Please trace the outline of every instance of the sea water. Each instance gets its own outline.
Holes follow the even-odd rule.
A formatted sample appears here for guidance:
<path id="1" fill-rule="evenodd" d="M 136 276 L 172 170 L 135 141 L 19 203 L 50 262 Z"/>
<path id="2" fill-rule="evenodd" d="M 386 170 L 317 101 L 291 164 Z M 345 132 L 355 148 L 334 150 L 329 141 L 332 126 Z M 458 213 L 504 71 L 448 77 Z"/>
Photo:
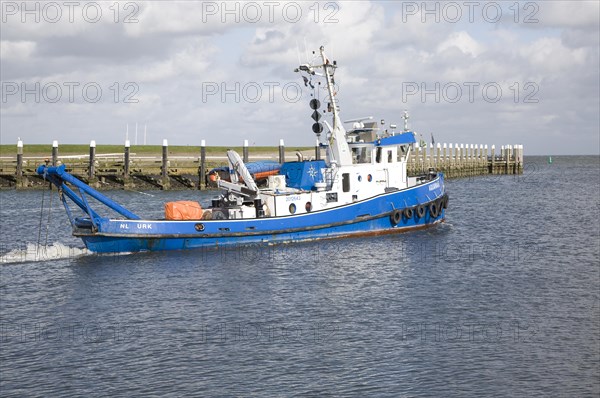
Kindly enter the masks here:
<path id="1" fill-rule="evenodd" d="M 298 244 L 156 253 L 97 255 L 88 252 L 79 240 L 71 236 L 69 222 L 57 198 L 43 191 L 0 191 L 0 395 L 5 396 L 372 396 L 598 396 L 600 392 L 600 235 L 600 167 L 598 157 L 556 157 L 551 165 L 544 157 L 527 157 L 523 176 L 484 176 L 447 181 L 450 203 L 445 223 L 427 230 L 369 238 L 345 239 Z M 166 200 L 197 200 L 207 206 L 215 192 L 112 192 L 106 194 L 146 217 L 160 217 Z"/>

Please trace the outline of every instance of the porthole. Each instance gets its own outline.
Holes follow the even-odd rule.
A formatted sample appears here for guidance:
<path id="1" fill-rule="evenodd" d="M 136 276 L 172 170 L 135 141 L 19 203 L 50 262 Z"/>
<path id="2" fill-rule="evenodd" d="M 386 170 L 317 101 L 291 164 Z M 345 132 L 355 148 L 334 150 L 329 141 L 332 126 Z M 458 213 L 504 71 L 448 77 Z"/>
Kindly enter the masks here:
<path id="1" fill-rule="evenodd" d="M 358 177 L 358 181 L 361 182 L 362 181 L 362 177 L 360 174 Z"/>
<path id="2" fill-rule="evenodd" d="M 372 181 L 372 176 L 370 173 L 367 177 L 367 181 L 370 182 Z"/>
<path id="3" fill-rule="evenodd" d="M 296 210 L 296 205 L 293 203 L 289 205 L 289 210 L 290 214 L 295 214 Z"/>
<path id="4" fill-rule="evenodd" d="M 312 209 L 312 203 L 310 202 L 306 202 L 305 208 L 306 212 L 310 212 Z"/>

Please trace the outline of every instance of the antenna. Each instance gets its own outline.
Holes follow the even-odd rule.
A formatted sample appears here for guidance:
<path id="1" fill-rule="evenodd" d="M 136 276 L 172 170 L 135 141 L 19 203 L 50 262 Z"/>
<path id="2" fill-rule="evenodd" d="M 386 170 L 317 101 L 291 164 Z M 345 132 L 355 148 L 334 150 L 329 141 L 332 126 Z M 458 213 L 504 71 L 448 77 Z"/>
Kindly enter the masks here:
<path id="1" fill-rule="evenodd" d="M 409 131 L 408 125 L 408 121 L 409 117 L 408 112 L 407 110 L 404 110 L 404 114 L 402 118 L 404 119 L 404 131 L 407 132 Z"/>
<path id="2" fill-rule="evenodd" d="M 128 124 L 127 123 L 126 132 L 126 141 L 129 140 Z"/>

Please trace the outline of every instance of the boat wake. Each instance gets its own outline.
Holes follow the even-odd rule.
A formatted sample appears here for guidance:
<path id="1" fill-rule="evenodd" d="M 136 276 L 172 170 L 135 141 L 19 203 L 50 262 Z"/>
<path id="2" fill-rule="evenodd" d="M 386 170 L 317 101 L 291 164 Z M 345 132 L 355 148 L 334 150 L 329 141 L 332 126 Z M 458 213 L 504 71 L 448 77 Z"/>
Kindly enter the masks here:
<path id="1" fill-rule="evenodd" d="M 59 242 L 54 242 L 53 244 L 46 246 L 33 243 L 27 243 L 27 247 L 14 249 L 0 256 L 0 264 L 20 263 L 31 262 L 39 262 L 56 260 L 60 259 L 75 258 L 91 254 L 87 249 L 83 248 L 73 247 L 65 245 Z"/>

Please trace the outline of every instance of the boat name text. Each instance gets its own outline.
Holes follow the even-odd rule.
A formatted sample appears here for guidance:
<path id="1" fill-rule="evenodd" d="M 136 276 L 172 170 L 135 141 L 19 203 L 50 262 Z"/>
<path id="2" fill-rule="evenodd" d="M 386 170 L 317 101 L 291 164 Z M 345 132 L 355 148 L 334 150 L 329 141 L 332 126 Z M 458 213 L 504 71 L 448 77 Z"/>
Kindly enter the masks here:
<path id="1" fill-rule="evenodd" d="M 440 188 L 440 184 L 441 183 L 437 182 L 432 184 L 429 186 L 429 191 L 432 191 L 436 189 Z"/>
<path id="2" fill-rule="evenodd" d="M 152 228 L 152 224 L 142 223 L 138 223 L 134 225 L 136 225 L 137 229 L 142 229 L 151 230 Z M 129 224 L 125 223 L 121 223 L 119 226 L 120 229 L 129 229 Z"/>

